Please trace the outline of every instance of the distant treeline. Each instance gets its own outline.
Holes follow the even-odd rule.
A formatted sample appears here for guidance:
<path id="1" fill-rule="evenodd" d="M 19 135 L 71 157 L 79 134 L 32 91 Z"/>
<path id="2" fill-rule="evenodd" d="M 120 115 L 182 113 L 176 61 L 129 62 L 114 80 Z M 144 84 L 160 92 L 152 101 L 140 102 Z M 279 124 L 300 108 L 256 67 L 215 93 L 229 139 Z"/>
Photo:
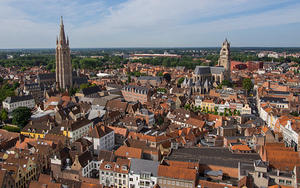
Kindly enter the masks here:
<path id="1" fill-rule="evenodd" d="M 157 66 L 173 67 L 180 66 L 184 66 L 188 69 L 193 69 L 199 65 L 206 65 L 213 66 L 217 64 L 219 56 L 217 52 L 211 52 L 205 54 L 194 56 L 196 55 L 183 55 L 182 58 L 170 58 L 166 57 L 150 58 L 144 58 L 136 60 L 132 60 L 132 62 L 139 62 L 143 64 L 149 64 Z M 10 67 L 14 66 L 22 68 L 37 66 L 45 66 L 47 70 L 55 71 L 55 54 L 46 54 L 41 53 L 39 54 L 29 54 L 22 56 L 19 54 L 13 54 L 13 58 L 9 59 L 6 53 L 2 52 L 0 55 L 0 66 L 6 67 Z M 129 61 L 121 56 L 117 56 L 111 55 L 105 53 L 100 56 L 103 58 L 96 58 L 82 57 L 81 55 L 73 54 L 71 55 L 71 59 L 73 68 L 78 69 L 83 69 L 104 70 L 110 68 L 120 68 Z M 289 57 L 285 58 L 281 57 L 277 59 L 267 57 L 261 58 L 257 57 L 256 53 L 252 52 L 237 52 L 235 51 L 231 53 L 231 60 L 236 61 L 264 61 L 269 62 L 273 61 L 278 62 L 296 62 L 300 64 L 300 58 Z M 208 63 L 203 60 L 210 60 Z"/>
<path id="2" fill-rule="evenodd" d="M 15 55 L 12 59 L 7 59 L 6 54 L 5 57 L 0 57 L 0 66 L 7 67 L 11 67 L 13 66 L 22 68 L 26 68 L 36 66 L 45 66 L 47 70 L 54 71 L 55 71 L 55 55 L 36 54 L 34 55 L 19 56 Z M 84 69 L 103 70 L 109 68 L 117 68 L 121 67 L 123 63 L 127 63 L 127 60 L 125 60 L 121 57 L 117 56 L 114 56 L 104 55 L 103 58 L 95 58 L 81 57 L 73 55 L 71 55 L 71 61 L 73 68 L 78 69 Z"/>
<path id="3" fill-rule="evenodd" d="M 188 69 L 194 69 L 196 66 L 201 65 L 208 65 L 200 60 L 194 60 L 193 61 L 194 57 L 189 56 L 185 56 L 181 58 L 157 57 L 158 58 L 144 58 L 130 61 L 134 63 L 137 62 L 144 64 L 148 64 L 156 66 L 174 67 L 179 66 L 183 66 L 187 68 Z M 210 63 L 209 64 L 209 65 L 213 65 L 216 63 L 214 62 Z"/>
<path id="4" fill-rule="evenodd" d="M 215 53 L 219 53 L 221 46 L 221 42 L 219 47 L 191 47 L 159 48 L 72 48 L 71 50 L 72 54 L 79 55 L 87 56 L 92 55 L 99 55 L 119 53 L 129 54 L 136 53 L 163 53 L 166 51 L 170 53 L 176 53 L 182 55 L 187 55 L 190 53 L 196 52 Z M 237 47 L 231 46 L 231 52 L 251 52 L 256 53 L 262 51 L 272 51 L 280 53 L 281 52 L 293 53 L 300 52 L 300 48 L 292 47 Z M 41 55 L 39 54 L 48 55 L 55 55 L 55 48 L 49 48 L 47 49 L 0 49 L 0 57 L 2 53 L 3 54 L 34 54 Z"/>
<path id="5" fill-rule="evenodd" d="M 6 55 L 5 54 L 5 58 L 0 58 L 0 65 L 6 67 L 10 67 L 14 66 L 21 67 L 28 67 L 45 65 L 45 66 L 49 64 L 50 63 L 55 61 L 55 56 L 53 55 L 37 55 L 19 56 L 14 56 L 13 59 L 6 59 Z"/>

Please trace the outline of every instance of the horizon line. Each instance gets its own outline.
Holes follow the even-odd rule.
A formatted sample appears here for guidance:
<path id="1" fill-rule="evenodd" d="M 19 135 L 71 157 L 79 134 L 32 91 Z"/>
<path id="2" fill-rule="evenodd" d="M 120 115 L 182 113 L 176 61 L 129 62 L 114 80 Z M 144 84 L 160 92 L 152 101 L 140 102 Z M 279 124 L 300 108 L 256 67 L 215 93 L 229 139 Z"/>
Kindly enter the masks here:
<path id="1" fill-rule="evenodd" d="M 187 47 L 183 47 L 177 46 L 179 47 L 73 47 L 69 49 L 132 49 L 136 48 L 145 49 L 168 49 L 185 48 L 222 48 L 218 46 L 215 46 L 197 47 L 195 46 Z M 229 48 L 233 49 L 231 48 L 300 48 L 300 45 L 299 47 L 293 46 L 232 46 Z M 42 50 L 50 49 L 54 49 L 57 47 L 30 47 L 28 48 L 0 48 L 0 50 L 22 50 L 26 49 L 31 50 L 44 49 Z"/>

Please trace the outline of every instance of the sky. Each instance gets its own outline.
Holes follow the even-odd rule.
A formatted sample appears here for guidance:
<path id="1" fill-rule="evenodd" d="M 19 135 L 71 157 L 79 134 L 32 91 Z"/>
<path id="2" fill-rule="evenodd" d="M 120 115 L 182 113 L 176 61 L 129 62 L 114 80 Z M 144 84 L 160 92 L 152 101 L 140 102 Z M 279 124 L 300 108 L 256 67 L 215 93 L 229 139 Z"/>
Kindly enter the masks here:
<path id="1" fill-rule="evenodd" d="M 66 34 L 70 37 L 70 48 L 100 48 L 123 47 L 219 47 L 226 37 L 230 41 L 232 46 L 239 47 L 300 47 L 300 0 L 295 0 L 0 0 L 0 49 L 17 48 L 55 48 L 56 37 L 59 32 L 59 18 L 63 15 Z"/>

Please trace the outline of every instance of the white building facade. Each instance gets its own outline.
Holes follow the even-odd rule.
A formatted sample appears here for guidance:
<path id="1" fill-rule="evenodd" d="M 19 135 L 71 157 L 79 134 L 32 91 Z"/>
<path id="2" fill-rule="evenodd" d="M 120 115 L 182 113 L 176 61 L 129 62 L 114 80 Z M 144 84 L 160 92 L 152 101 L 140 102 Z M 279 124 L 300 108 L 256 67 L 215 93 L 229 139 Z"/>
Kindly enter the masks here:
<path id="1" fill-rule="evenodd" d="M 3 108 L 7 110 L 10 113 L 14 110 L 18 108 L 19 107 L 26 107 L 30 109 L 34 108 L 35 106 L 35 102 L 32 96 L 31 95 L 27 95 L 25 96 L 16 96 L 8 97 L 2 102 Z"/>
<path id="2" fill-rule="evenodd" d="M 94 152 L 96 151 L 99 155 L 99 151 L 102 150 L 112 150 L 114 148 L 115 144 L 115 138 L 114 131 L 111 131 L 111 132 L 105 135 L 100 138 L 92 138 L 92 140 L 94 147 Z"/>
<path id="3" fill-rule="evenodd" d="M 130 159 L 131 161 L 131 166 L 129 176 L 129 187 L 132 188 L 153 188 L 157 182 L 157 173 L 159 162 L 141 159 Z"/>

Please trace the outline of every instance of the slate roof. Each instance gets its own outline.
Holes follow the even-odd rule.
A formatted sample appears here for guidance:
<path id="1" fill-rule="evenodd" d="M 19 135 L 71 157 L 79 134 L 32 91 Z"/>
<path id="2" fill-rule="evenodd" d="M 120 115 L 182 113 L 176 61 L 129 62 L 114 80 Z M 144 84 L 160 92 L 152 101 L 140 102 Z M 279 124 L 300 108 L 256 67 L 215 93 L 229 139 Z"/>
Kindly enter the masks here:
<path id="1" fill-rule="evenodd" d="M 147 76 L 142 76 L 137 79 L 139 80 L 154 80 L 158 82 L 161 82 L 162 80 L 162 78 L 161 77 Z"/>
<path id="2" fill-rule="evenodd" d="M 24 101 L 31 100 L 33 99 L 32 95 L 27 95 L 23 96 L 17 96 L 7 97 L 4 102 L 9 103 L 14 103 Z"/>
<path id="3" fill-rule="evenodd" d="M 100 92 L 102 90 L 97 86 L 92 86 L 94 87 L 90 87 L 82 89 L 82 93 L 85 95 L 89 95 Z"/>
<path id="4" fill-rule="evenodd" d="M 256 160 L 261 160 L 260 156 L 256 153 L 252 153 L 238 154 L 230 152 L 228 149 L 224 148 L 179 148 L 181 149 L 173 150 L 172 152 L 166 159 L 168 160 L 196 162 L 198 162 L 201 164 L 212 165 L 229 167 L 234 168 L 238 168 L 238 162 L 252 163 Z"/>
<path id="5" fill-rule="evenodd" d="M 73 75 L 73 83 L 77 84 L 78 85 L 85 84 L 83 83 L 88 83 L 88 79 L 85 77 L 76 77 L 78 76 L 74 77 Z"/>
<path id="6" fill-rule="evenodd" d="M 29 89 L 38 89 L 36 88 L 40 89 L 40 85 L 37 83 L 25 83 L 24 86 L 25 87 Z"/>
<path id="7" fill-rule="evenodd" d="M 136 86 L 129 85 L 125 87 L 122 89 L 126 91 L 133 92 L 143 94 L 147 94 L 149 91 L 150 90 L 146 87 Z"/>
<path id="8" fill-rule="evenodd" d="M 107 95 L 109 96 L 105 96 L 98 98 L 94 98 L 92 102 L 92 105 L 107 106 L 105 105 L 109 102 L 107 101 L 113 100 L 117 98 L 120 98 L 120 95 Z"/>
<path id="9" fill-rule="evenodd" d="M 135 174 L 147 173 L 151 173 L 151 176 L 157 177 L 157 173 L 159 164 L 159 162 L 155 161 L 141 159 L 137 159 L 133 158 L 131 160 L 130 158 L 131 164 L 131 166 L 130 171 L 134 173 Z"/>
<path id="10" fill-rule="evenodd" d="M 41 74 L 38 74 L 38 79 L 41 80 L 55 79 L 55 73 L 45 73 Z"/>
<path id="11" fill-rule="evenodd" d="M 210 67 L 211 73 L 212 74 L 220 74 L 225 71 L 225 68 L 223 67 Z"/>
<path id="12" fill-rule="evenodd" d="M 268 97 L 263 97 L 259 99 L 262 101 L 260 102 L 264 102 L 279 103 L 284 103 L 288 104 L 289 102 L 285 100 L 287 99 L 282 98 Z"/>
<path id="13" fill-rule="evenodd" d="M 196 66 L 195 71 L 194 69 L 194 73 L 197 75 L 206 74 L 220 74 L 225 71 L 225 68 L 224 67 L 220 67 L 204 66 Z"/>
<path id="14" fill-rule="evenodd" d="M 291 93 L 288 91 L 276 91 L 272 90 L 267 92 L 270 94 L 277 95 L 288 95 Z"/>
<path id="15" fill-rule="evenodd" d="M 93 158 L 90 152 L 91 151 L 85 151 L 85 152 L 78 156 L 79 163 L 80 163 L 82 167 L 86 167 L 84 166 L 88 165 L 88 162 L 93 160 Z"/>
<path id="16" fill-rule="evenodd" d="M 67 125 L 71 130 L 72 131 L 76 130 L 80 128 L 89 124 L 90 123 L 92 123 L 92 121 L 85 118 L 81 118 L 83 119 L 80 119 L 74 122 L 70 121 L 71 122 L 67 122 Z"/>
<path id="17" fill-rule="evenodd" d="M 210 74 L 211 72 L 210 71 L 210 67 L 208 66 L 196 66 L 195 71 L 194 69 L 194 73 L 197 75 L 202 74 Z"/>
<path id="18" fill-rule="evenodd" d="M 49 116 L 45 116 L 38 119 L 32 120 L 24 127 L 23 126 L 22 132 L 33 132 L 39 134 L 45 134 L 49 132 L 53 133 L 57 131 L 57 126 L 53 118 Z"/>

